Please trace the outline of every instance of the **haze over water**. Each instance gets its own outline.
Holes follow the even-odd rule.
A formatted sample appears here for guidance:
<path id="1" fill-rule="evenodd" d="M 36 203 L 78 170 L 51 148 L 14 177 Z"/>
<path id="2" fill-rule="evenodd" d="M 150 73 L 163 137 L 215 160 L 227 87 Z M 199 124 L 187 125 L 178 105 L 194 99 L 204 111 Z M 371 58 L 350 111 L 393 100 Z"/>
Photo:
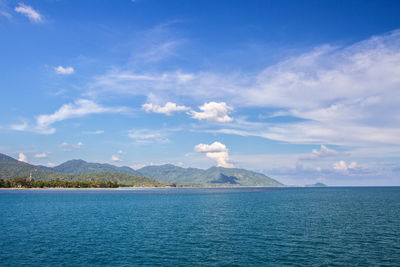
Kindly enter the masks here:
<path id="1" fill-rule="evenodd" d="M 156 266 L 221 265 L 314 266 L 343 266 L 347 265 L 370 266 L 393 266 L 400 263 L 400 187 L 344 187 L 340 188 L 263 188 L 234 189 L 230 188 L 206 189 L 201 188 L 117 190 L 0 190 L 0 208 L 2 212 L 0 219 L 0 266 L 63 266 L 96 266 L 103 265 L 124 266 L 145 265 Z"/>

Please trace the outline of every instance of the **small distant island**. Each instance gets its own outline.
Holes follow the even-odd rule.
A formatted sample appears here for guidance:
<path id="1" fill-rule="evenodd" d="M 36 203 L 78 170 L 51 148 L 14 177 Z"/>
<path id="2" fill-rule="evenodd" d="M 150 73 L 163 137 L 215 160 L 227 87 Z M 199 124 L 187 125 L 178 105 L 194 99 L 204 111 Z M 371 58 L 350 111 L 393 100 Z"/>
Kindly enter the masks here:
<path id="1" fill-rule="evenodd" d="M 306 187 L 325 187 L 329 186 L 323 183 L 319 182 L 318 183 L 307 185 L 304 186 Z"/>

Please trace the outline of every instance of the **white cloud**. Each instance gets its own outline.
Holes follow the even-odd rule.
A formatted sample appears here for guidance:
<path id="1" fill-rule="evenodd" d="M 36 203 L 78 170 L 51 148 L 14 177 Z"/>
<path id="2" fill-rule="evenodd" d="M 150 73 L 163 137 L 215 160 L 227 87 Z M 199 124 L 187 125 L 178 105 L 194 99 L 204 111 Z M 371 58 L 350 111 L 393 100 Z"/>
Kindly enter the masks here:
<path id="1" fill-rule="evenodd" d="M 225 102 L 208 102 L 210 103 L 205 103 L 201 106 L 198 108 L 202 111 L 201 112 L 191 111 L 189 113 L 193 119 L 204 120 L 216 122 L 231 122 L 233 119 L 228 115 L 232 110 L 232 108 L 228 106 Z"/>
<path id="2" fill-rule="evenodd" d="M 111 161 L 115 162 L 119 162 L 122 161 L 118 156 L 114 155 L 111 156 Z"/>
<path id="3" fill-rule="evenodd" d="M 151 112 L 156 113 L 170 115 L 175 112 L 177 112 L 189 110 L 189 108 L 185 106 L 178 106 L 176 103 L 168 102 L 163 106 L 157 105 L 155 105 L 151 103 L 147 103 L 142 105 L 142 109 L 143 109 L 147 112 Z"/>
<path id="4" fill-rule="evenodd" d="M 68 142 L 64 142 L 60 144 L 60 147 L 62 151 L 69 151 L 71 150 L 71 146 Z"/>
<path id="5" fill-rule="evenodd" d="M 54 68 L 56 73 L 58 74 L 67 75 L 73 74 L 75 70 L 74 69 L 73 67 L 66 67 L 64 68 L 63 66 L 59 66 Z"/>
<path id="6" fill-rule="evenodd" d="M 64 151 L 69 151 L 73 149 L 71 148 L 74 148 L 79 149 L 83 147 L 85 145 L 81 142 L 79 142 L 75 144 L 71 144 L 67 142 L 64 142 L 60 144 L 61 149 Z"/>
<path id="7" fill-rule="evenodd" d="M 348 164 L 344 161 L 340 161 L 338 162 L 337 162 L 332 165 L 334 170 L 340 172 L 347 172 L 349 170 L 353 170 L 357 168 L 358 166 L 356 162 L 352 162 L 349 164 Z"/>
<path id="8" fill-rule="evenodd" d="M 27 156 L 21 152 L 20 154 L 19 152 L 19 156 L 18 161 L 27 163 L 28 161 L 27 160 Z"/>
<path id="9" fill-rule="evenodd" d="M 84 144 L 81 142 L 79 142 L 74 146 L 79 149 L 79 148 L 83 147 Z"/>
<path id="10" fill-rule="evenodd" d="M 216 161 L 217 162 L 217 166 L 220 167 L 230 168 L 234 167 L 233 164 L 229 163 L 230 160 L 229 155 L 229 151 L 224 144 L 223 144 L 219 142 L 215 142 L 209 145 L 207 144 L 199 144 L 194 147 L 195 151 L 201 153 L 205 153 L 206 157 Z"/>
<path id="11" fill-rule="evenodd" d="M 355 162 L 351 162 L 348 167 L 350 169 L 354 169 L 358 167 L 358 164 Z"/>
<path id="12" fill-rule="evenodd" d="M 245 128 L 238 124 L 236 129 L 223 129 L 234 134 L 252 135 L 285 142 L 359 146 L 374 144 L 398 144 L 400 140 L 400 105 L 398 105 L 400 81 L 400 31 L 398 30 L 350 45 L 341 47 L 327 45 L 315 48 L 309 52 L 294 56 L 270 66 L 255 74 L 239 73 L 222 74 L 207 72 L 183 73 L 191 78 L 182 83 L 177 72 L 147 73 L 138 73 L 127 69 L 121 70 L 117 69 L 96 78 L 90 86 L 89 94 L 105 93 L 143 95 L 159 95 L 161 99 L 184 96 L 199 101 L 211 101 L 215 99 L 223 99 L 236 107 L 257 108 L 274 108 L 278 110 L 277 114 L 283 114 L 303 119 L 304 120 L 288 123 L 265 123 L 251 129 Z M 232 121 L 227 112 L 226 116 L 218 117 L 217 121 Z M 191 114 L 200 119 L 208 116 L 201 112 Z"/>
<path id="13" fill-rule="evenodd" d="M 110 113 L 115 113 L 126 112 L 128 109 L 121 107 L 114 107 L 116 108 L 106 107 L 102 106 L 90 100 L 82 99 L 77 99 L 74 103 L 66 104 L 60 107 L 57 111 L 52 114 L 47 115 L 47 114 L 40 115 L 36 117 L 36 125 L 35 130 L 40 133 L 51 134 L 55 132 L 55 128 L 49 128 L 49 126 L 56 122 L 72 118 L 76 118 L 91 114 Z"/>
<path id="14" fill-rule="evenodd" d="M 48 156 L 48 154 L 44 152 L 43 153 L 35 154 L 35 156 L 33 157 L 41 159 L 49 157 Z"/>
<path id="15" fill-rule="evenodd" d="M 40 13 L 35 10 L 30 6 L 26 5 L 22 3 L 19 3 L 18 5 L 14 10 L 19 13 L 28 17 L 28 19 L 32 22 L 40 22 L 42 21 L 42 17 Z"/>
<path id="16" fill-rule="evenodd" d="M 213 142 L 213 143 L 209 145 L 207 144 L 199 144 L 195 146 L 195 151 L 198 152 L 228 152 L 228 150 L 225 145 L 219 142 Z"/>
<path id="17" fill-rule="evenodd" d="M 338 156 L 339 154 L 339 152 L 335 150 L 331 149 L 324 145 L 321 145 L 321 146 L 320 150 L 314 149 L 312 150 L 311 154 L 301 156 L 300 159 L 304 159 L 305 160 L 310 159 L 310 160 L 322 158 L 329 157 Z"/>
<path id="18" fill-rule="evenodd" d="M 52 168 L 52 167 L 56 166 L 56 164 L 49 162 L 48 161 L 47 166 Z"/>

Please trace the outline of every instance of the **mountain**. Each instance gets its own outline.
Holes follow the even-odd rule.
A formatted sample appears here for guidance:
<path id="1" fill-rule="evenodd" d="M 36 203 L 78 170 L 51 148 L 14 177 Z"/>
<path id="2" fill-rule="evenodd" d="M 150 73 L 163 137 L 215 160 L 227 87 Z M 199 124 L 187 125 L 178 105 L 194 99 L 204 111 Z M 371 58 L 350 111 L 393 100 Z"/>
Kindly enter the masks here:
<path id="1" fill-rule="evenodd" d="M 55 171 L 63 173 L 74 174 L 94 173 L 103 172 L 112 172 L 128 174 L 139 176 L 141 176 L 141 174 L 131 168 L 125 166 L 123 167 L 118 167 L 110 164 L 90 163 L 80 159 L 78 160 L 70 160 L 57 166 L 51 169 Z"/>
<path id="2" fill-rule="evenodd" d="M 29 177 L 31 174 L 33 179 L 38 180 L 63 179 L 69 178 L 64 174 L 59 173 L 46 169 L 42 169 L 41 167 L 22 162 L 15 159 L 6 155 L 0 153 L 0 178 L 5 179 L 10 179 L 17 176 L 25 176 Z"/>
<path id="3" fill-rule="evenodd" d="M 281 183 L 265 175 L 258 173 L 242 169 L 231 168 L 213 167 L 206 170 L 191 168 L 183 168 L 169 164 L 156 166 L 148 166 L 140 169 L 137 171 L 144 176 L 152 178 L 163 182 L 185 184 L 208 185 L 221 185 L 244 186 L 284 186 Z"/>
<path id="4" fill-rule="evenodd" d="M 117 182 L 121 185 L 130 186 L 161 186 L 163 184 L 153 179 L 130 174 L 126 174 L 118 172 L 103 172 L 79 174 L 68 174 L 54 171 L 50 168 L 41 166 L 37 166 L 22 162 L 6 155 L 0 153 L 0 179 L 8 180 L 17 176 L 21 177 L 25 176 L 29 178 L 30 174 L 33 180 L 57 180 L 55 179 L 71 181 L 112 181 Z"/>
<path id="5" fill-rule="evenodd" d="M 171 183 L 191 185 L 218 185 L 241 186 L 284 186 L 281 183 L 263 174 L 243 169 L 215 167 L 212 167 L 206 170 L 194 168 L 184 168 L 169 164 L 157 166 L 147 166 L 136 171 L 128 167 L 119 167 L 108 164 L 91 163 L 81 160 L 71 160 L 52 168 L 41 166 L 37 166 L 22 162 L 8 156 L 0 154 L 0 178 L 5 179 L 10 179 L 16 176 L 31 176 L 36 180 L 55 180 L 53 179 L 84 181 L 89 180 L 112 181 L 116 181 L 123 185 L 130 185 L 147 184 L 160 185 L 160 183 Z"/>

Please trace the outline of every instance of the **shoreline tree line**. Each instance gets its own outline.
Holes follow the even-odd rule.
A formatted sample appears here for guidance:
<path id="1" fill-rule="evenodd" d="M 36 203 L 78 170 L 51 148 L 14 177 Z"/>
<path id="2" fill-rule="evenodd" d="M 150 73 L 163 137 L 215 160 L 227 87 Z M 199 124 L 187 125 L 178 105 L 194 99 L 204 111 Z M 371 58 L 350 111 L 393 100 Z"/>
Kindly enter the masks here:
<path id="1" fill-rule="evenodd" d="M 18 176 L 8 180 L 0 179 L 0 188 L 117 188 L 121 186 L 118 182 L 112 181 L 101 181 L 97 180 L 93 181 L 69 181 L 57 179 L 53 180 L 40 180 L 36 181 L 27 177 L 18 177 Z"/>

